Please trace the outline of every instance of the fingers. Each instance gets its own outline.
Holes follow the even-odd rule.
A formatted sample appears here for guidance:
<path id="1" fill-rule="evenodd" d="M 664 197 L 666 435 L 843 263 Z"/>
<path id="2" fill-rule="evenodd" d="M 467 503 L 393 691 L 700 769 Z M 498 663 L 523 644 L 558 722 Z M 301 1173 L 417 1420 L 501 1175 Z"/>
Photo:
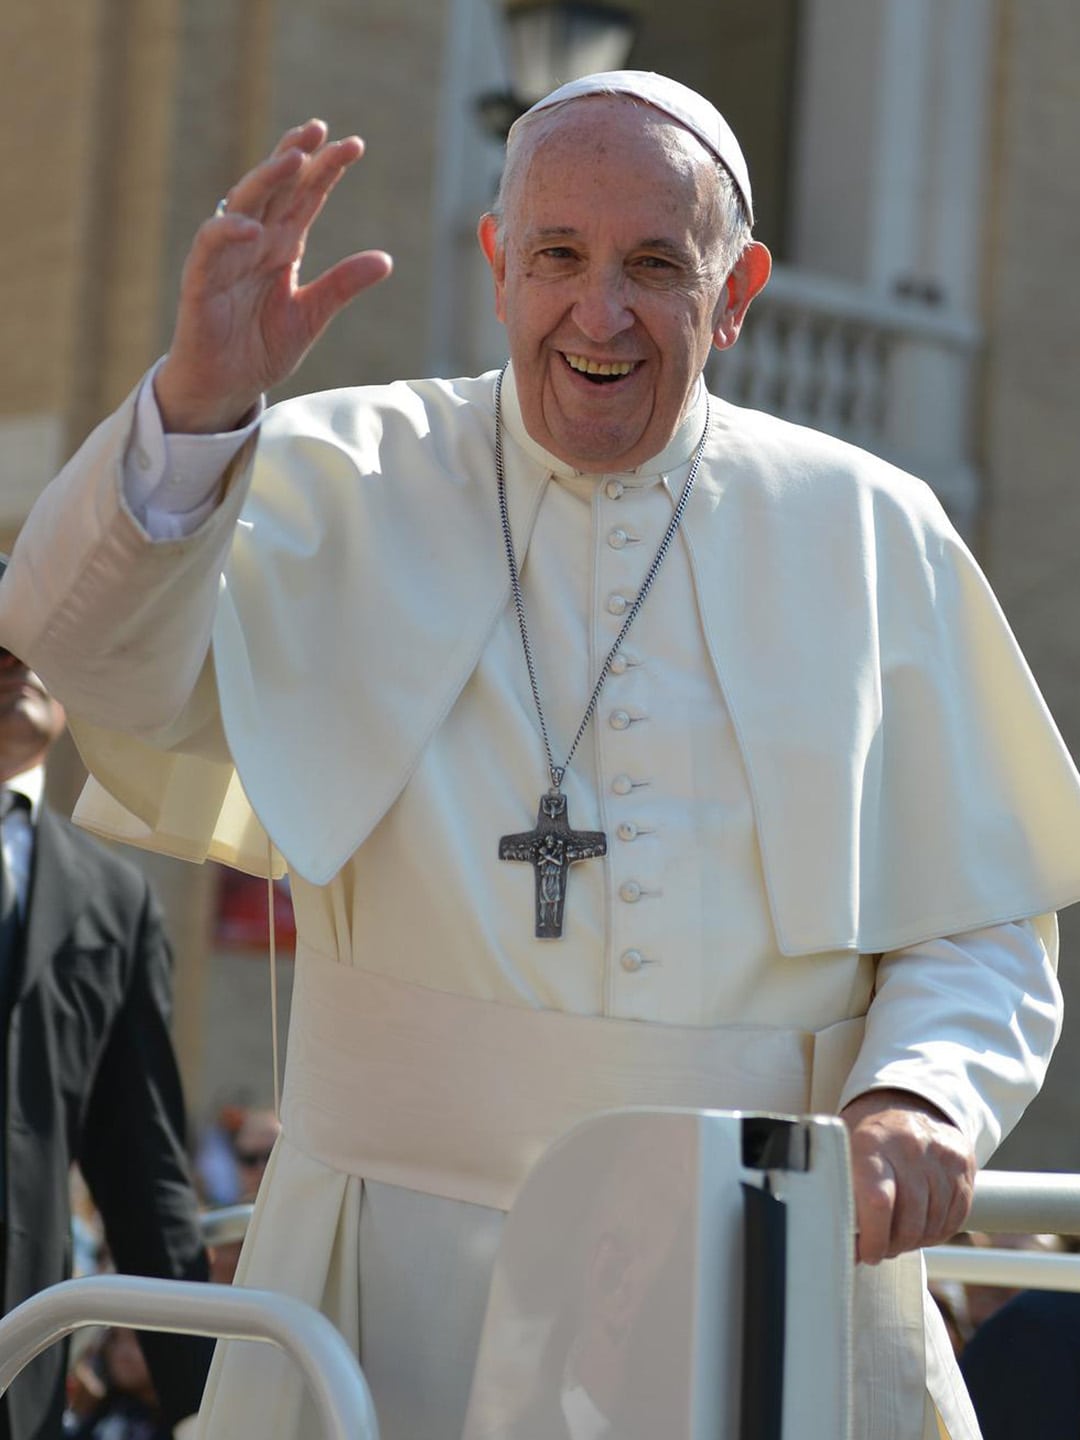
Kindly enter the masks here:
<path id="1" fill-rule="evenodd" d="M 281 271 L 297 264 L 303 252 L 307 232 L 329 195 L 349 166 L 363 154 L 363 144 L 355 135 L 327 144 L 325 124 L 312 120 L 287 132 L 271 155 L 251 170 L 229 191 L 224 211 L 211 217 L 199 230 L 185 272 L 186 293 L 211 295 L 227 288 L 254 266 L 266 273 Z"/>
<path id="2" fill-rule="evenodd" d="M 252 265 L 252 253 L 263 235 L 263 226 L 244 214 L 226 214 L 206 220 L 197 233 L 185 264 L 181 295 L 190 300 L 209 296 L 229 288 Z"/>
<path id="3" fill-rule="evenodd" d="M 947 1237 L 943 1229 L 947 1204 L 941 1179 L 932 1166 L 922 1167 L 911 1161 L 899 1175 L 890 1165 L 882 1165 L 879 1171 L 853 1173 L 858 1231 L 856 1246 L 857 1260 L 872 1265 Z"/>
<path id="4" fill-rule="evenodd" d="M 853 1184 L 856 1213 L 856 1259 L 862 1263 L 877 1264 L 890 1253 L 894 1213 L 896 1208 L 897 1188 L 894 1174 L 886 1167 L 868 1167 L 858 1164 L 853 1153 Z"/>
<path id="5" fill-rule="evenodd" d="M 328 135 L 328 128 L 324 122 L 317 118 L 313 118 L 286 131 L 277 143 L 272 153 L 276 155 L 291 149 L 296 149 L 310 153 L 319 148 L 325 141 Z"/>
<path id="6" fill-rule="evenodd" d="M 931 1105 L 903 1092 L 880 1091 L 859 1097 L 842 1113 L 849 1130 L 858 1234 L 857 1258 L 868 1265 L 948 1238 L 962 1226 L 971 1202 L 974 1177 L 974 1155 L 959 1129 Z"/>
<path id="7" fill-rule="evenodd" d="M 355 135 L 331 142 L 326 140 L 326 128 L 322 121 L 312 121 L 287 133 L 273 152 L 232 187 L 228 193 L 225 215 L 246 215 L 265 224 L 286 222 L 303 226 L 310 223 L 345 170 L 363 154 L 363 142 Z"/>
<path id="8" fill-rule="evenodd" d="M 288 197 L 282 194 L 277 204 L 270 206 L 270 217 L 291 225 L 303 232 L 307 230 L 323 208 L 329 195 L 347 170 L 363 153 L 363 142 L 355 135 L 329 144 L 311 156 L 299 173 Z"/>
<path id="9" fill-rule="evenodd" d="M 356 135 L 329 142 L 323 121 L 310 121 L 285 133 L 272 153 L 230 189 L 224 211 L 207 220 L 199 230 L 184 267 L 179 308 L 169 355 L 155 382 L 160 406 L 172 430 L 216 431 L 236 423 L 258 395 L 290 376 L 337 312 L 363 290 L 390 274 L 390 258 L 378 250 L 350 256 L 304 286 L 297 283 L 309 228 L 344 171 L 363 154 L 363 144 Z"/>
<path id="10" fill-rule="evenodd" d="M 314 342 L 338 312 L 364 290 L 378 283 L 389 276 L 392 270 L 392 258 L 383 251 L 366 251 L 351 256 L 339 262 L 314 280 L 300 288 L 296 297 L 305 310 L 310 343 Z"/>

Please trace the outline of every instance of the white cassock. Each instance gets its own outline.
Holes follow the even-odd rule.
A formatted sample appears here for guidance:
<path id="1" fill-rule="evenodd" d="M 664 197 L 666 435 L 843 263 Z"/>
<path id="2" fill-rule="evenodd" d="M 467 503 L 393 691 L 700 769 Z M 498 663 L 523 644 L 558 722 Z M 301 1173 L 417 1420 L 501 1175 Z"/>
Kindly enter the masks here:
<path id="1" fill-rule="evenodd" d="M 499 835 L 530 828 L 548 778 L 508 585 L 494 496 L 493 376 L 310 396 L 275 408 L 263 422 L 250 495 L 251 443 L 229 465 L 222 502 L 191 536 L 152 543 L 121 497 L 121 475 L 140 466 L 134 398 L 102 427 L 34 509 L 0 590 L 0 635 L 66 702 L 93 780 L 79 810 L 90 827 L 195 860 L 213 856 L 256 872 L 288 864 L 299 934 L 283 1125 L 242 1261 L 242 1281 L 284 1289 L 321 1306 L 362 1351 L 389 1439 L 457 1434 L 484 1291 L 452 1293 L 457 1336 L 423 1360 L 455 1423 L 427 1429 L 405 1331 L 435 1303 L 425 1291 L 386 1330 L 365 1270 L 369 1260 L 407 1292 L 391 1250 L 402 1215 L 489 1252 L 517 1185 L 546 1142 L 586 1113 L 627 1103 L 829 1111 L 875 1086 L 911 1089 L 952 1116 L 985 1160 L 1039 1087 L 1059 1026 L 1053 911 L 1080 897 L 1080 782 L 985 582 L 923 485 L 838 442 L 714 400 L 704 463 L 678 538 L 617 660 L 565 784 L 572 824 L 608 832 L 608 857 L 573 867 L 562 941 L 536 941 L 532 869 L 496 859 Z M 665 451 L 633 474 L 583 478 L 540 449 L 524 431 L 510 376 L 503 392 L 511 517 L 549 729 L 560 762 L 681 490 L 706 416 L 704 390 Z M 954 1440 L 978 1434 L 932 1322 L 924 1340 L 922 1264 L 915 1255 L 860 1274 L 857 1421 L 860 1440 L 918 1440 L 937 1426 L 922 1397 L 928 1384 Z M 308 1434 L 295 1379 L 273 1355 L 234 1347 L 211 1375 L 206 1434 Z M 474 1283 L 439 1275 L 432 1292 Z"/>

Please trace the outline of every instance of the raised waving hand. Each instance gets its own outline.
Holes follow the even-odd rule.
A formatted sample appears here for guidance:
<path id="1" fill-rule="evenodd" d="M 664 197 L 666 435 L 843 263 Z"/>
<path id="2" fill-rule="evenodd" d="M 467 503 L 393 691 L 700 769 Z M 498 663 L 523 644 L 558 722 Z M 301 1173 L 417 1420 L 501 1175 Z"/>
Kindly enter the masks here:
<path id="1" fill-rule="evenodd" d="M 211 433 L 236 427 L 264 391 L 289 377 L 337 313 L 359 294 L 391 273 L 391 257 L 378 250 L 349 255 L 306 284 L 300 284 L 299 271 L 309 230 L 342 174 L 363 154 L 363 143 L 356 135 L 330 142 L 324 122 L 312 120 L 285 133 L 269 157 L 250 171 L 229 192 L 224 211 L 208 219 L 196 233 L 184 267 L 176 324 L 168 355 L 154 378 L 156 395 L 166 430 Z"/>

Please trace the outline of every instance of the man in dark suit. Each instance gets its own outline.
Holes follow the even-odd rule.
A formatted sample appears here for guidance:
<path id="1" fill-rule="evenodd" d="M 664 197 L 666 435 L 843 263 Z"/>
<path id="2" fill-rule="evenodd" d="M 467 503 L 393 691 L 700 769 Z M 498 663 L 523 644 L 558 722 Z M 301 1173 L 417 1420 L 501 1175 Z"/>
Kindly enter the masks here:
<path id="1" fill-rule="evenodd" d="M 78 1161 L 103 1218 L 108 1245 L 119 1271 L 174 1278 L 205 1279 L 206 1265 L 183 1140 L 184 1106 L 170 1034 L 171 958 L 158 907 L 140 871 L 83 834 L 42 804 L 43 761 L 65 724 L 64 712 L 33 673 L 7 651 L 0 650 L 0 1043 L 0 1114 L 6 1117 L 0 1154 L 0 1256 L 5 1310 L 70 1273 L 69 1168 Z M 0 1406 L 0 1440 L 53 1440 L 61 1434 L 65 1349 L 54 1345 L 22 1372 Z M 197 1409 L 211 1348 L 203 1339 L 146 1335 L 144 1345 L 165 1417 L 170 1424 Z"/>

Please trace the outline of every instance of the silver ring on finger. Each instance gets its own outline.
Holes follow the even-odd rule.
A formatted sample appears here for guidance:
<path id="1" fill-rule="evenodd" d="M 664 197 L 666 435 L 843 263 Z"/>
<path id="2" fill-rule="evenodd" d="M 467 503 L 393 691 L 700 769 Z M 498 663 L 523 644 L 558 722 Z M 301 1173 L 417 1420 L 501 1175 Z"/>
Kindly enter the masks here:
<path id="1" fill-rule="evenodd" d="M 213 213 L 214 218 L 218 218 L 226 214 L 228 209 L 228 198 L 224 197 L 218 201 Z"/>

